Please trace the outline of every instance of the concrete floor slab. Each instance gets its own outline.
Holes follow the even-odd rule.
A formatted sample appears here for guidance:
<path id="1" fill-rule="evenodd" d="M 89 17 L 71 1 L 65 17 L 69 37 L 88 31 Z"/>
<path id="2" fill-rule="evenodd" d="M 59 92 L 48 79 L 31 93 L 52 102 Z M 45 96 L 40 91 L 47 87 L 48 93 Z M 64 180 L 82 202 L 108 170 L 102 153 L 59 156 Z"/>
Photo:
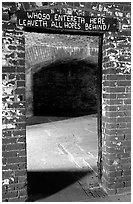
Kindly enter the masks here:
<path id="1" fill-rule="evenodd" d="M 32 119 L 32 124 L 36 125 L 27 126 L 26 131 L 27 155 L 28 181 L 29 195 L 29 201 L 40 202 L 120 202 L 130 202 L 130 195 L 124 197 L 122 196 L 116 196 L 110 197 L 99 187 L 97 175 L 97 166 L 98 145 L 97 124 L 97 120 L 96 115 L 87 116 L 81 117 L 47 123 L 42 123 L 47 120 L 41 117 L 41 122 L 39 125 L 39 119 L 36 117 L 37 122 Z"/>
<path id="2" fill-rule="evenodd" d="M 78 163 L 84 164 L 78 166 L 84 167 L 85 164 L 83 159 L 87 159 L 89 151 L 97 156 L 97 144 L 98 136 L 96 132 L 97 121 L 96 116 L 89 116 L 79 117 L 65 120 L 39 124 L 30 126 L 27 126 L 26 132 L 27 144 L 27 152 L 28 160 L 27 158 L 28 166 L 28 170 L 35 170 L 36 168 L 43 169 L 47 169 L 49 164 L 49 168 L 61 168 L 61 170 L 65 160 L 66 167 L 72 165 L 73 169 L 74 160 L 79 160 Z M 89 127 L 90 125 L 90 131 Z"/>

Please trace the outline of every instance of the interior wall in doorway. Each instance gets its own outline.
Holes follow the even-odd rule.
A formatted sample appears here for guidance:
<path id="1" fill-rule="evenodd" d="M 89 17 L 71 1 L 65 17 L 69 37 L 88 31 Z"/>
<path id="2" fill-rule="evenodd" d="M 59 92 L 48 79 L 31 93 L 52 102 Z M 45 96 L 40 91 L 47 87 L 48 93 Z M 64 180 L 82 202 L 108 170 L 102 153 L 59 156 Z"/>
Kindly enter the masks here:
<path id="1" fill-rule="evenodd" d="M 77 116 L 97 112 L 97 102 L 96 104 L 97 96 L 97 81 L 99 42 L 99 37 L 94 36 L 74 35 L 46 34 L 30 33 L 26 33 L 26 86 L 27 116 L 36 115 L 48 115 L 53 114 L 57 116 L 60 115 L 72 115 Z"/>

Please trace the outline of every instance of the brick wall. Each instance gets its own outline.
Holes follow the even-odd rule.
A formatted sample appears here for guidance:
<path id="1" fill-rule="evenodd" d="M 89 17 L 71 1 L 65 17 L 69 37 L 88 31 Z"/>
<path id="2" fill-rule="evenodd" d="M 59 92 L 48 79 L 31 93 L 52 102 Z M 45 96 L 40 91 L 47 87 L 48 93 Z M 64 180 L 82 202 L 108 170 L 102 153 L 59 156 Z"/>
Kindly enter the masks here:
<path id="1" fill-rule="evenodd" d="M 51 8 L 55 4 L 60 6 L 76 8 L 88 11 L 88 15 L 92 14 L 96 15 L 116 17 L 119 23 L 119 31 L 115 33 L 110 32 L 103 35 L 103 61 L 102 65 L 103 69 L 102 108 L 102 122 L 103 164 L 102 185 L 109 194 L 124 193 L 130 191 L 131 185 L 131 122 L 131 59 L 131 5 L 127 2 L 104 3 L 90 2 L 83 3 L 75 2 L 72 2 L 61 5 L 63 3 L 50 3 Z M 3 96 L 3 166 L 3 201 L 13 202 L 14 201 L 25 201 L 27 196 L 26 177 L 26 153 L 25 130 L 25 73 L 24 46 L 24 35 L 22 31 L 18 29 L 15 23 L 15 16 L 12 14 L 17 11 L 16 3 L 6 2 L 3 5 L 3 25 L 2 42 L 3 54 L 2 58 Z M 48 6 L 48 3 L 46 2 L 44 6 Z"/>
<path id="2" fill-rule="evenodd" d="M 26 182 L 27 184 L 26 161 L 26 152 L 25 119 L 25 46 L 25 38 L 23 32 L 15 26 L 13 16 L 11 19 L 12 13 L 17 10 L 15 3 L 9 3 L 4 2 L 2 6 L 3 12 L 2 31 L 3 29 L 2 38 L 2 85 L 3 93 L 2 97 L 3 101 L 2 116 L 3 127 L 2 150 L 2 159 L 3 164 L 2 168 L 3 172 L 2 181 L 2 187 L 3 196 L 2 194 L 3 201 L 10 202 L 21 202 L 26 200 L 27 196 L 27 189 Z"/>
<path id="3" fill-rule="evenodd" d="M 103 100 L 102 105 L 103 111 L 102 116 L 103 130 L 102 128 L 103 144 L 103 167 L 102 184 L 105 188 L 109 194 L 113 194 L 118 193 L 118 194 L 125 193 L 130 190 L 131 184 L 131 120 L 131 58 L 131 29 L 130 8 L 130 4 L 117 3 L 109 9 L 112 14 L 118 19 L 119 23 L 119 31 L 116 33 L 105 33 L 103 41 L 103 83 Z"/>

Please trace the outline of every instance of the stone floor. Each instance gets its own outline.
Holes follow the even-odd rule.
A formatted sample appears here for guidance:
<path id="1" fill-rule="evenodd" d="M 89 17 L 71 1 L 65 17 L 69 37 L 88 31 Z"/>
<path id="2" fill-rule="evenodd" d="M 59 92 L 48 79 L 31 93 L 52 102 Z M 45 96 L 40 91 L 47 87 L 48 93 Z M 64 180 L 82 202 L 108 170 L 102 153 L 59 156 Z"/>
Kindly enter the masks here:
<path id="1" fill-rule="evenodd" d="M 27 126 L 27 132 L 26 130 L 27 138 L 27 143 L 28 165 L 28 170 L 50 170 L 54 169 L 59 170 L 64 170 L 81 169 L 89 166 L 87 163 L 88 158 L 92 159 L 95 166 L 97 160 L 98 142 L 97 129 L 96 131 L 97 126 L 96 124 L 97 120 L 95 115 L 90 115 L 92 116 L 87 116 L 58 121 L 54 122 L 38 124 L 37 125 Z"/>
<path id="2" fill-rule="evenodd" d="M 60 121 L 57 121 L 57 118 L 51 118 L 47 119 L 42 117 L 35 117 L 31 119 L 31 125 L 27 126 L 26 134 L 27 142 L 27 160 L 28 176 L 29 198 L 29 202 L 33 201 L 34 202 L 117 202 L 122 201 L 120 202 L 130 201 L 130 196 L 123 197 L 108 197 L 108 196 L 99 185 L 98 181 L 97 172 L 97 162 L 98 146 L 97 123 L 97 119 L 96 115 L 90 115 L 81 117 L 62 120 L 64 119 L 62 117 Z"/>

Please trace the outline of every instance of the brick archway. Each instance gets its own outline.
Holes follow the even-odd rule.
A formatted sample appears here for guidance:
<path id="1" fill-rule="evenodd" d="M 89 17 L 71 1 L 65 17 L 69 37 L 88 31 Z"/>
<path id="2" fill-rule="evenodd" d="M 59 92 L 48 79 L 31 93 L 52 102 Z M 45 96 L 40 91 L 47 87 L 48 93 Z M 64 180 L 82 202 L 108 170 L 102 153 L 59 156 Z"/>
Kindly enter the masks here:
<path id="1" fill-rule="evenodd" d="M 53 5 L 57 8 L 68 8 L 75 9 L 94 15 L 109 16 L 117 18 L 118 24 L 118 32 L 108 32 L 104 33 L 103 38 L 102 63 L 103 76 L 102 83 L 102 154 L 102 165 L 103 169 L 102 174 L 102 184 L 103 186 L 109 194 L 118 194 L 130 191 L 131 185 L 131 102 L 131 24 L 131 6 L 129 1 L 124 3 L 120 2 L 111 3 L 105 2 L 100 3 L 88 2 L 84 3 L 72 2 L 61 5 L 64 3 Z M 4 2 L 2 6 L 3 8 L 3 34 L 2 38 L 3 42 L 3 56 L 2 60 L 3 72 L 3 201 L 7 201 L 11 202 L 16 201 L 25 201 L 27 197 L 26 178 L 26 156 L 25 133 L 25 104 L 25 93 L 24 74 L 25 70 L 24 49 L 24 33 L 16 25 L 15 19 L 13 15 L 18 9 L 23 8 L 24 5 L 10 2 Z M 44 6 L 52 8 L 54 6 L 47 3 Z M 32 7 L 36 7 L 34 3 Z"/>

